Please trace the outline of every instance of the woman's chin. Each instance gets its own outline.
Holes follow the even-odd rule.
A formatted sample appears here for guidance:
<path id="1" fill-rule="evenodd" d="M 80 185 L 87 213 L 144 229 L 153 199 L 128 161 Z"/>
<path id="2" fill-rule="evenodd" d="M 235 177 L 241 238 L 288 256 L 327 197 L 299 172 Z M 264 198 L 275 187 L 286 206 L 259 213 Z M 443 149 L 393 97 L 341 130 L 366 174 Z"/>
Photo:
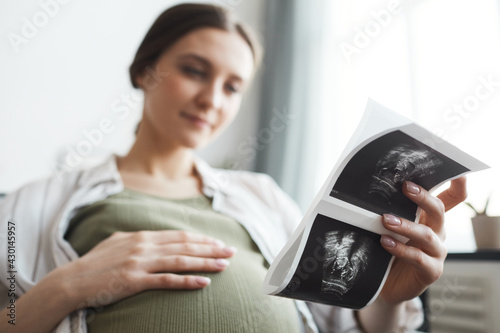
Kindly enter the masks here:
<path id="1" fill-rule="evenodd" d="M 198 138 L 187 138 L 184 140 L 183 141 L 183 146 L 190 149 L 197 150 L 205 147 L 212 141 L 207 138 L 202 138 L 196 137 Z"/>

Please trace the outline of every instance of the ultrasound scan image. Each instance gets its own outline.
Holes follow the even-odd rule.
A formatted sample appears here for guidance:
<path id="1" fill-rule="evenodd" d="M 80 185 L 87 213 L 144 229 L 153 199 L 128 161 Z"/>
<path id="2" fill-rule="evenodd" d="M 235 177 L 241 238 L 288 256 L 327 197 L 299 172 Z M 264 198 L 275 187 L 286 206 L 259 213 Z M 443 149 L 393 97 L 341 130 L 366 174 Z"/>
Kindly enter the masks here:
<path id="1" fill-rule="evenodd" d="M 359 309 L 368 303 L 374 296 L 383 280 L 392 256 L 380 245 L 380 235 L 360 228 L 321 214 L 317 214 L 298 264 L 292 277 L 286 288 L 279 292 L 279 296 L 295 298 L 354 309 Z"/>
<path id="2" fill-rule="evenodd" d="M 325 237 L 325 259 L 323 263 L 323 277 L 321 290 L 326 293 L 332 293 L 338 296 L 341 296 L 348 292 L 354 285 L 358 276 L 364 273 L 367 267 L 368 249 L 369 240 L 365 237 L 352 231 L 342 230 L 337 230 L 326 233 Z"/>
<path id="3" fill-rule="evenodd" d="M 371 181 L 369 187 L 369 193 L 372 195 L 380 196 L 381 198 L 390 202 L 394 194 L 398 192 L 404 182 L 408 180 L 417 179 L 434 174 L 443 161 L 430 151 L 422 149 L 417 149 L 407 144 L 399 144 L 391 149 L 377 161 L 374 174 L 371 177 Z"/>
<path id="4" fill-rule="evenodd" d="M 341 172 L 332 189 L 330 195 L 334 197 L 378 214 L 390 213 L 412 221 L 416 220 L 417 205 L 403 194 L 402 188 L 405 181 L 411 181 L 428 190 L 445 180 L 463 173 L 469 170 L 460 164 L 432 148 L 404 133 L 400 130 L 396 130 L 373 140 L 360 149 L 349 161 Z"/>

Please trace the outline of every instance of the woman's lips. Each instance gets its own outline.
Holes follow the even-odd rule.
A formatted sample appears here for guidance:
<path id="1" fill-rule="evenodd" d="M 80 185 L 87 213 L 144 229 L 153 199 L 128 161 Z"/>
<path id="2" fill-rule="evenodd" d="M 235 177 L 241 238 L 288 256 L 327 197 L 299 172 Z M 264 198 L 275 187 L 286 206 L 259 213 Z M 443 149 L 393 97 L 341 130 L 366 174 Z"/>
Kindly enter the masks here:
<path id="1" fill-rule="evenodd" d="M 211 127 L 211 123 L 206 120 L 200 117 L 182 112 L 181 115 L 182 117 L 186 119 L 192 124 L 199 128 L 207 128 Z"/>

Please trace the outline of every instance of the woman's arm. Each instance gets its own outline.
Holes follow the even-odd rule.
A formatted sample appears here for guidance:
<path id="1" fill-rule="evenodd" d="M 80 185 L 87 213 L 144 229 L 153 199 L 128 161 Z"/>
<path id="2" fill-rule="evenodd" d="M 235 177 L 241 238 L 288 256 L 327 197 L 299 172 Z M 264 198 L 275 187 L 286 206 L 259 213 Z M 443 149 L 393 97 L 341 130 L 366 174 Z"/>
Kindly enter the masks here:
<path id="1" fill-rule="evenodd" d="M 0 332 L 10 333 L 11 332 L 51 332 L 60 321 L 68 314 L 76 309 L 75 303 L 70 297 L 70 286 L 66 283 L 65 276 L 60 269 L 56 269 L 40 282 L 15 302 L 16 316 L 15 325 L 8 323 L 8 316 L 9 312 L 7 308 L 0 312 Z"/>
<path id="2" fill-rule="evenodd" d="M 388 236 L 381 236 L 381 243 L 386 250 L 396 257 L 386 282 L 377 300 L 371 305 L 359 311 L 359 320 L 365 332 L 397 332 L 401 324 L 405 324 L 403 319 L 407 315 L 405 302 L 419 295 L 431 284 L 441 276 L 447 252 L 443 243 L 445 238 L 444 221 L 444 213 L 466 199 L 466 179 L 462 177 L 451 182 L 450 188 L 435 197 L 431 195 L 424 189 L 410 182 L 406 182 L 403 191 L 405 195 L 418 205 L 423 210 L 418 224 L 410 221 L 385 214 L 383 218 L 383 224 L 385 228 L 408 238 L 408 242 L 404 244 Z"/>
<path id="3" fill-rule="evenodd" d="M 98 307 L 110 304 L 143 291 L 153 289 L 197 289 L 205 287 L 211 280 L 203 276 L 174 274 L 185 272 L 216 272 L 224 270 L 229 262 L 223 258 L 230 258 L 235 252 L 234 248 L 224 246 L 220 241 L 207 236 L 181 231 L 141 231 L 137 232 L 118 232 L 103 241 L 82 257 L 52 271 L 40 282 L 16 301 L 16 325 L 11 325 L 5 320 L 0 321 L 0 332 L 33 332 L 38 333 L 51 332 L 62 319 L 75 310 L 88 307 Z M 5 308 L 0 314 L 1 318 L 8 318 Z"/>
<path id="4" fill-rule="evenodd" d="M 422 324 L 423 320 L 423 316 L 421 303 L 418 299 L 402 302 L 398 304 L 389 304 L 385 302 L 380 298 L 377 298 L 373 303 L 356 313 L 355 314 L 363 332 L 371 333 L 372 332 L 412 332 Z"/>

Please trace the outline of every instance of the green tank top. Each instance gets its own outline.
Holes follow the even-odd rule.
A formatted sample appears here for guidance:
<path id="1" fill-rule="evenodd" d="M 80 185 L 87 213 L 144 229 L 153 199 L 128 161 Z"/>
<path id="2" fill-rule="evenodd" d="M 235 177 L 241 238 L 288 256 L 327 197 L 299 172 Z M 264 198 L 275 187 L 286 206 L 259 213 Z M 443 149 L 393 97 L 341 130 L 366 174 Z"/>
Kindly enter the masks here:
<path id="1" fill-rule="evenodd" d="M 234 246 L 239 250 L 230 260 L 230 264 L 223 272 L 195 274 L 212 278 L 211 285 L 198 290 L 151 290 L 140 293 L 107 306 L 89 310 L 87 317 L 89 333 L 168 332 L 277 332 L 293 333 L 302 331 L 299 316 L 293 301 L 288 299 L 265 295 L 261 291 L 261 285 L 269 265 L 244 227 L 233 219 L 214 211 L 208 198 L 201 196 L 196 198 L 181 200 L 172 200 L 125 189 L 124 191 L 92 204 L 79 209 L 70 222 L 70 226 L 65 237 L 81 257 L 98 243 L 117 231 L 160 230 L 184 230 L 205 234 L 221 240 L 228 246 Z"/>

